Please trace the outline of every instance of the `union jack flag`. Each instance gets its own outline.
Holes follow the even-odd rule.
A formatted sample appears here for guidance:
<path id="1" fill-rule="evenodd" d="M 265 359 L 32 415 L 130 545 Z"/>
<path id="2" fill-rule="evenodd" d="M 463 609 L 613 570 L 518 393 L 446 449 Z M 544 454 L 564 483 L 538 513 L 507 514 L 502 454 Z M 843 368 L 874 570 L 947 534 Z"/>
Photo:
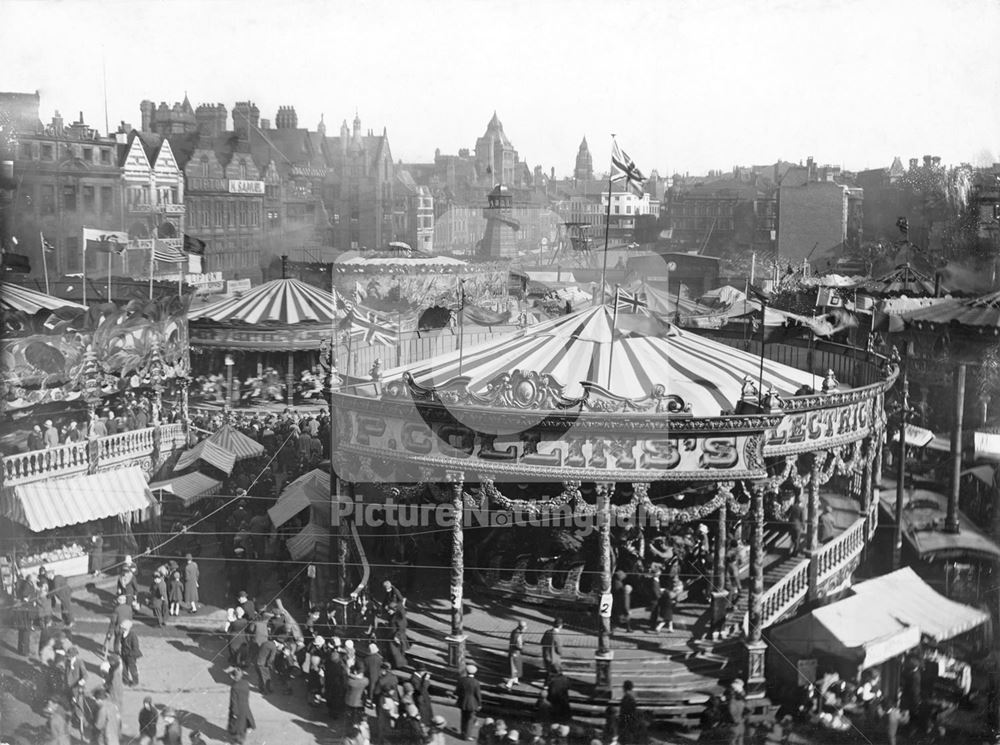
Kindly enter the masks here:
<path id="1" fill-rule="evenodd" d="M 56 250 L 54 245 L 50 241 L 45 238 L 43 233 L 40 232 L 40 240 L 42 249 L 46 252 L 53 252 Z"/>
<path id="2" fill-rule="evenodd" d="M 387 322 L 374 312 L 370 311 L 364 316 L 352 309 L 349 313 L 352 336 L 363 336 L 365 343 L 391 346 L 398 345 L 398 328 L 394 325 Z"/>
<path id="3" fill-rule="evenodd" d="M 617 289 L 615 299 L 615 310 L 622 312 L 638 313 L 640 309 L 646 309 L 648 306 L 647 302 L 636 294 L 632 294 L 625 290 Z"/>
<path id="4" fill-rule="evenodd" d="M 643 193 L 642 188 L 645 178 L 632 159 L 623 151 L 619 147 L 616 141 L 613 141 L 612 156 L 611 155 L 612 169 L 611 182 L 624 181 L 627 188 L 639 196 Z"/>

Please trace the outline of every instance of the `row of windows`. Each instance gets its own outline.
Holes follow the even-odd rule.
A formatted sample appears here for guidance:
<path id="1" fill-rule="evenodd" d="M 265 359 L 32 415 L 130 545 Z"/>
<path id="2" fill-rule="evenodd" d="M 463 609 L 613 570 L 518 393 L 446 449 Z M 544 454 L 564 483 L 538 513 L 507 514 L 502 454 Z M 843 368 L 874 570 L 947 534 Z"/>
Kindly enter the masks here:
<path id="1" fill-rule="evenodd" d="M 114 190 L 109 186 L 96 187 L 92 185 L 83 185 L 78 188 L 76 184 L 66 184 L 61 187 L 59 194 L 60 199 L 59 206 L 63 212 L 75 212 L 79 211 L 98 214 L 113 214 L 115 210 Z M 53 215 L 57 213 L 56 186 L 51 184 L 41 184 L 35 189 L 34 185 L 22 185 L 19 189 L 20 205 L 21 209 L 43 215 Z"/>
<path id="2" fill-rule="evenodd" d="M 98 163 L 102 165 L 111 165 L 112 161 L 111 147 L 96 147 L 92 146 L 66 143 L 42 143 L 22 142 L 20 149 L 20 158 L 27 160 L 39 159 L 45 161 L 61 160 L 65 158 L 76 157 L 88 163 Z"/>
<path id="3" fill-rule="evenodd" d="M 237 199 L 199 199 L 190 201 L 187 206 L 188 224 L 192 227 L 258 227 L 261 223 L 261 203 L 257 200 Z"/>
<path id="4" fill-rule="evenodd" d="M 127 203 L 130 209 L 145 205 L 151 204 L 150 197 L 151 191 L 149 186 L 129 186 L 127 190 Z M 158 187 L 155 191 L 155 205 L 177 204 L 179 199 L 179 194 L 178 187 L 174 186 L 168 187 Z"/>
<path id="5" fill-rule="evenodd" d="M 722 218 L 723 219 L 671 219 L 673 229 L 682 230 L 707 231 L 711 229 L 724 232 L 731 232 L 735 230 L 734 220 Z"/>
<path id="6" fill-rule="evenodd" d="M 673 202 L 670 206 L 671 213 L 680 216 L 694 217 L 711 216 L 731 216 L 733 213 L 733 205 L 728 203 L 724 204 L 697 202 Z"/>

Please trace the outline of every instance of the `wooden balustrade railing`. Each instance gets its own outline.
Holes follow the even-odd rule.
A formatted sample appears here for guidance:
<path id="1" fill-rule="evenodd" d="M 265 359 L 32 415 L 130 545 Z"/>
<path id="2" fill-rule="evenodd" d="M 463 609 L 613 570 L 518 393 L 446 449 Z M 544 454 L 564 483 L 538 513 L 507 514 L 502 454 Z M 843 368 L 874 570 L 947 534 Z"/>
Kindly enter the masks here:
<path id="1" fill-rule="evenodd" d="M 816 564 L 816 576 L 819 584 L 838 571 L 847 563 L 855 558 L 863 550 L 865 543 L 865 536 L 866 518 L 860 517 L 850 527 L 834 539 L 817 549 L 812 559 Z"/>
<path id="2" fill-rule="evenodd" d="M 94 446 L 86 440 L 62 445 L 48 449 L 3 456 L 0 460 L 0 471 L 5 487 L 52 478 L 86 474 L 94 467 L 98 468 L 103 464 L 150 455 L 153 451 L 155 427 L 149 427 L 99 438 Z M 171 450 L 184 443 L 184 432 L 182 423 L 160 425 L 160 448 Z M 96 464 L 91 463 L 92 455 L 96 455 Z"/>
<path id="3" fill-rule="evenodd" d="M 806 598 L 809 590 L 809 572 L 810 560 L 804 558 L 783 577 L 763 593 L 762 600 L 762 613 L 761 628 L 765 628 L 776 622 L 785 614 L 799 603 Z"/>

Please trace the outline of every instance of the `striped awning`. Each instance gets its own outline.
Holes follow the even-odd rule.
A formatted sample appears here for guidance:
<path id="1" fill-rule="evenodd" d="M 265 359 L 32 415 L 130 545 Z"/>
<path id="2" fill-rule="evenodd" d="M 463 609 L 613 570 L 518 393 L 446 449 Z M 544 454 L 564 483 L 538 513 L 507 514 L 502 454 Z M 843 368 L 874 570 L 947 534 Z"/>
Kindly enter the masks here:
<path id="1" fill-rule="evenodd" d="M 16 310 L 30 315 L 42 310 L 54 310 L 67 307 L 76 309 L 85 310 L 87 306 L 52 296 L 38 291 L 8 282 L 1 282 L 0 287 L 0 306 L 5 310 Z"/>
<path id="2" fill-rule="evenodd" d="M 317 549 L 322 555 L 329 551 L 330 542 L 329 529 L 323 528 L 312 523 L 308 523 L 299 533 L 287 540 L 286 544 L 292 559 L 296 561 L 300 561 L 310 558 Z"/>
<path id="3" fill-rule="evenodd" d="M 470 377 L 469 390 L 481 394 L 496 376 L 518 370 L 550 374 L 563 385 L 566 397 L 582 396 L 581 381 L 595 382 L 621 397 L 636 399 L 648 396 L 655 385 L 662 384 L 668 393 L 682 397 L 695 416 L 715 416 L 733 408 L 741 396 L 744 377 L 758 381 L 760 357 L 688 331 L 661 323 L 641 314 L 620 313 L 613 329 L 613 312 L 608 306 L 597 306 L 551 320 L 464 351 L 444 354 L 412 366 L 402 366 L 384 373 L 383 380 L 395 380 L 408 370 L 420 385 L 432 387 L 460 375 Z M 765 359 L 763 377 L 764 387 L 773 386 L 780 396 L 788 397 L 805 385 L 816 386 L 814 375 Z"/>
<path id="4" fill-rule="evenodd" d="M 242 433 L 227 423 L 223 425 L 206 439 L 220 446 L 233 453 L 237 461 L 260 456 L 266 452 L 263 445 Z"/>
<path id="5" fill-rule="evenodd" d="M 150 483 L 149 488 L 154 492 L 162 490 L 172 494 L 180 499 L 186 508 L 203 498 L 218 493 L 222 482 L 199 472 L 194 472 L 167 480 Z"/>
<path id="6" fill-rule="evenodd" d="M 917 270 L 908 264 L 902 264 L 889 273 L 868 285 L 870 292 L 876 295 L 885 296 L 898 296 L 905 295 L 909 297 L 932 296 L 936 294 L 935 279 Z M 939 291 L 946 293 L 946 289 L 942 286 Z"/>
<path id="7" fill-rule="evenodd" d="M 68 525 L 73 525 L 150 508 L 154 502 L 143 472 L 137 465 L 126 468 L 66 479 L 54 479 L 16 486 L 4 495 L 3 514 L 13 521 L 25 525 L 33 531 L 38 532 Z"/>
<path id="8" fill-rule="evenodd" d="M 907 325 L 954 325 L 995 329 L 1000 328 L 1000 292 L 995 292 L 980 297 L 963 299 L 952 298 L 929 306 L 916 309 L 902 314 L 902 318 Z"/>
<path id="9" fill-rule="evenodd" d="M 280 527 L 305 509 L 313 507 L 312 517 L 325 525 L 329 523 L 331 498 L 329 474 L 319 469 L 314 469 L 295 480 L 285 488 L 275 505 L 268 509 L 268 515 L 275 527 Z"/>
<path id="10" fill-rule="evenodd" d="M 207 439 L 200 442 L 190 449 L 182 453 L 174 467 L 173 471 L 180 471 L 192 465 L 200 459 L 229 475 L 232 471 L 236 460 L 235 453 Z"/>
<path id="11" fill-rule="evenodd" d="M 252 289 L 238 297 L 224 299 L 189 312 L 189 321 L 209 321 L 217 323 L 268 324 L 331 323 L 343 315 L 336 312 L 336 303 L 331 293 L 296 279 L 286 278 L 273 280 Z"/>

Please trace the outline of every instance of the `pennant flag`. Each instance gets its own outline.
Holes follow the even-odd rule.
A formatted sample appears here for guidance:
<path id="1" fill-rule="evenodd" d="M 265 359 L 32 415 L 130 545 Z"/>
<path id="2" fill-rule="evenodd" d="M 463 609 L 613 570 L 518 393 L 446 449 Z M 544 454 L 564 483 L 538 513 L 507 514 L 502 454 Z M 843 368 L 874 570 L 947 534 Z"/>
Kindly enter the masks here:
<path id="1" fill-rule="evenodd" d="M 647 302 L 636 294 L 630 293 L 620 288 L 616 290 L 615 299 L 615 310 L 622 312 L 637 313 L 641 309 L 645 309 L 648 307 Z"/>
<path id="2" fill-rule="evenodd" d="M 40 232 L 40 241 L 43 251 L 51 253 L 55 251 L 55 246 L 45 238 L 43 233 Z"/>
<path id="3" fill-rule="evenodd" d="M 126 250 L 129 242 L 129 238 L 127 232 L 83 228 L 84 251 L 88 250 L 109 253 L 120 254 Z"/>
<path id="4" fill-rule="evenodd" d="M 176 247 L 165 243 L 159 239 L 153 239 L 153 260 L 168 263 L 187 263 L 187 255 L 182 251 Z"/>
<path id="5" fill-rule="evenodd" d="M 612 156 L 612 169 L 611 182 L 624 181 L 627 188 L 640 196 L 643 194 L 642 187 L 645 178 L 632 159 L 623 151 L 619 147 L 616 141 L 613 141 Z"/>
<path id="6" fill-rule="evenodd" d="M 185 233 L 183 239 L 183 249 L 186 253 L 199 256 L 204 256 L 206 245 L 205 241 Z"/>

